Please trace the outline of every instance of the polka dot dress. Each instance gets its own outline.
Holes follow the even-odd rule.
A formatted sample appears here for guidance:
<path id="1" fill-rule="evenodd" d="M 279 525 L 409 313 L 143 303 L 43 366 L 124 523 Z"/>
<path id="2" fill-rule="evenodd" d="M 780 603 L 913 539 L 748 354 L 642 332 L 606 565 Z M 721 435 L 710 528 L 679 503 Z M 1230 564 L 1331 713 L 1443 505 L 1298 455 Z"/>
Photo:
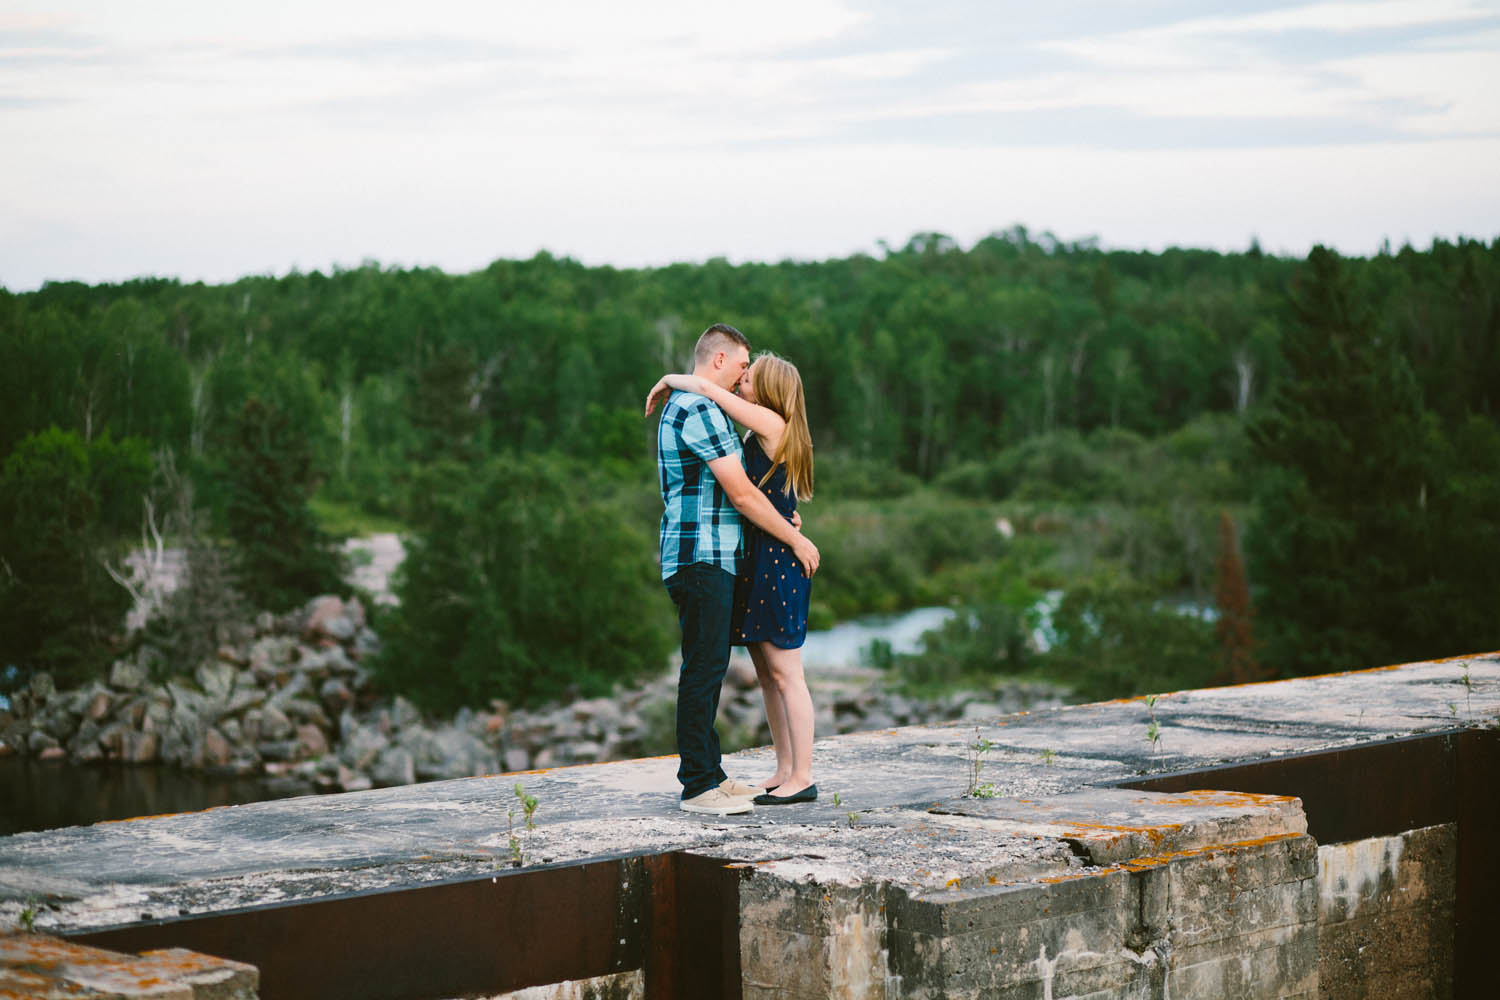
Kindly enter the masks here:
<path id="1" fill-rule="evenodd" d="M 736 584 L 734 616 L 732 622 L 732 643 L 738 645 L 767 640 L 783 648 L 799 648 L 805 641 L 811 583 L 790 548 L 744 519 L 744 551 Z M 796 506 L 795 496 L 783 492 L 786 482 L 786 467 L 780 465 L 760 489 L 788 521 Z M 760 446 L 756 437 L 752 434 L 747 440 L 744 452 L 747 473 L 752 483 L 758 484 L 772 464 Z"/>

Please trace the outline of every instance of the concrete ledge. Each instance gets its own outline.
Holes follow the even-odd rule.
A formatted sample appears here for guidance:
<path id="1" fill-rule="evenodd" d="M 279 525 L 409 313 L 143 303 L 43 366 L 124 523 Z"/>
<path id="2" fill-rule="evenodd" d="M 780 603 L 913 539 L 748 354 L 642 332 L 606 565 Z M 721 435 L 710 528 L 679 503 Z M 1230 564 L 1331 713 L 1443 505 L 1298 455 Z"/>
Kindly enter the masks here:
<path id="1" fill-rule="evenodd" d="M 140 997 L 155 1000 L 255 1000 L 259 983 L 258 971 L 254 966 L 177 949 L 151 951 L 135 956 L 89 947 L 44 935 L 16 934 L 0 937 L 0 997 L 43 999 L 70 997 L 133 1000 Z"/>
<path id="2" fill-rule="evenodd" d="M 1291 760 L 1298 754 L 1391 746 L 1397 738 L 1457 732 L 1450 703 L 1472 704 L 1477 720 L 1500 716 L 1500 654 L 1164 696 L 1155 705 L 1162 738 L 1155 748 L 1144 739 L 1149 714 L 1138 698 L 965 723 L 869 732 L 819 741 L 814 750 L 820 801 L 720 819 L 689 816 L 676 810 L 675 758 L 630 761 L 273 802 L 0 838 L 0 920 L 13 919 L 28 895 L 44 900 L 37 924 L 52 932 L 81 933 L 278 905 L 565 869 L 587 859 L 687 855 L 739 866 L 738 890 L 738 962 L 745 996 L 1031 996 L 1200 995 L 1210 981 L 1227 996 L 1288 997 L 1317 991 L 1319 856 L 1301 802 L 1289 795 L 1225 790 L 1142 792 L 1113 786 L 1175 771 Z M 507 819 L 518 780 L 540 800 L 535 831 L 514 830 L 524 866 L 514 870 Z M 966 799 L 968 747 L 978 734 L 991 743 L 982 775 L 1001 797 Z M 771 751 L 761 747 L 726 759 L 731 775 L 753 781 L 771 772 Z M 1333 923 L 1361 920 L 1366 892 L 1347 915 L 1322 907 Z M 1459 698 L 1466 666 L 1473 688 L 1470 702 Z"/>

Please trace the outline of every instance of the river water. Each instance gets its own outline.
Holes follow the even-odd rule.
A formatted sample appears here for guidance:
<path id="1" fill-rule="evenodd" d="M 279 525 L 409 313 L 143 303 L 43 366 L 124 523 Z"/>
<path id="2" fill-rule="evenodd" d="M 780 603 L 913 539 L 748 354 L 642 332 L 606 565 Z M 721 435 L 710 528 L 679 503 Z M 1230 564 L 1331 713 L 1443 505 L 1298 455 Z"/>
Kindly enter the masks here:
<path id="1" fill-rule="evenodd" d="M 215 806 L 257 801 L 273 797 L 256 777 L 216 777 L 196 774 L 173 767 L 154 765 L 118 765 L 76 766 L 63 761 L 43 761 L 15 756 L 0 760 L 0 835 L 159 814 L 199 810 Z"/>

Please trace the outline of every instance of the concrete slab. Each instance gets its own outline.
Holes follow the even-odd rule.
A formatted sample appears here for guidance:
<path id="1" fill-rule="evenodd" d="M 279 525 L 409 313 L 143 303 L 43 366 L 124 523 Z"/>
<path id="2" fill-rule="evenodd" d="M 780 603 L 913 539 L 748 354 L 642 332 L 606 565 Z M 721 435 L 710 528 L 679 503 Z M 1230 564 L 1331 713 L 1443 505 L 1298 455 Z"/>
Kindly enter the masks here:
<path id="1" fill-rule="evenodd" d="M 1149 797 L 1102 787 L 1138 776 L 1369 743 L 1496 720 L 1500 713 L 1500 654 L 1492 654 L 1273 683 L 1167 694 L 1154 705 L 1162 737 L 1154 747 L 1145 740 L 1149 711 L 1140 698 L 984 720 L 870 732 L 818 741 L 814 760 L 822 796 L 817 802 L 721 819 L 690 816 L 677 811 L 676 758 L 658 758 L 277 801 L 0 838 L 0 924 L 15 919 L 28 896 L 41 898 L 38 928 L 71 931 L 377 888 L 413 885 L 509 867 L 514 829 L 527 866 L 607 855 L 685 850 L 757 865 L 785 877 L 854 882 L 874 878 L 919 890 L 1040 878 L 1117 859 L 1159 837 L 1173 849 L 1250 830 L 1257 823 L 1296 825 L 1288 805 L 1237 798 Z M 970 777 L 966 757 L 977 732 L 994 745 L 982 758 L 982 781 L 993 784 L 1000 800 L 961 800 Z M 729 756 L 725 766 L 734 777 L 757 781 L 773 768 L 769 747 Z M 535 831 L 523 831 L 512 786 L 519 781 L 540 800 Z M 1467 702 L 1461 679 L 1467 664 L 1473 689 Z"/>
<path id="2" fill-rule="evenodd" d="M 102 1000 L 128 1000 L 133 997 L 154 1000 L 254 1000 L 259 982 L 258 972 L 253 966 L 179 949 L 156 950 L 136 956 L 86 946 L 45 935 L 15 934 L 0 936 L 0 995 L 30 998 L 67 997 L 93 997 Z"/>

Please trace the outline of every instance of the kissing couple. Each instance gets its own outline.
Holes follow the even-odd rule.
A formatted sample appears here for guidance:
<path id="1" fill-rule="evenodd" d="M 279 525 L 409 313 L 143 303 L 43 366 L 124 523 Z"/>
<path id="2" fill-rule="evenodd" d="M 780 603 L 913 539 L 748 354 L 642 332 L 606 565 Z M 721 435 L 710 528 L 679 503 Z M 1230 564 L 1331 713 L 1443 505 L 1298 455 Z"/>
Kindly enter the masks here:
<path id="1" fill-rule="evenodd" d="M 804 675 L 800 650 L 806 635 L 811 578 L 819 567 L 819 550 L 802 532 L 796 504 L 813 496 L 813 457 L 801 376 L 794 365 L 768 352 L 751 361 L 748 338 L 732 326 L 714 323 L 697 339 L 692 375 L 667 374 L 647 393 L 646 416 L 661 404 L 657 456 L 664 511 L 660 526 L 661 576 L 679 615 L 683 651 L 675 715 L 682 811 L 723 816 L 751 812 L 755 807 L 812 802 L 819 794 L 812 777 L 813 706 Z M 746 645 L 756 670 L 776 753 L 776 772 L 755 785 L 731 779 L 723 771 L 719 737 L 714 725 L 731 645 Z M 731 420 L 747 429 L 742 443 Z"/>

